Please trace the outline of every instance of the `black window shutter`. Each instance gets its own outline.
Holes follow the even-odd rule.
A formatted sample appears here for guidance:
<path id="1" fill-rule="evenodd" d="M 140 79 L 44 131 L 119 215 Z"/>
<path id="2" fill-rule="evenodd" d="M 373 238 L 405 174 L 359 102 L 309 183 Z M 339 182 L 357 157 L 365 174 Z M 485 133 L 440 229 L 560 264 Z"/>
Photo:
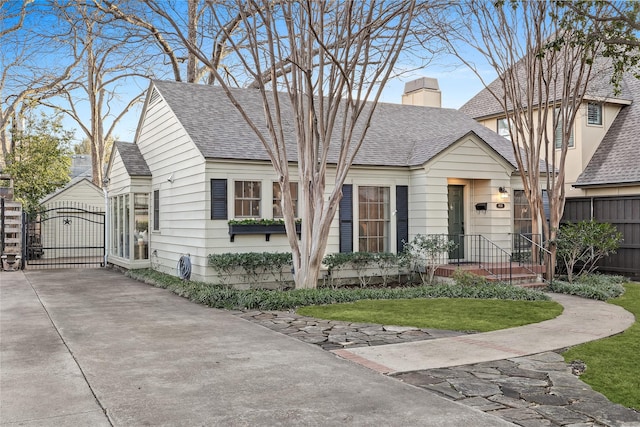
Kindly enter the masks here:
<path id="1" fill-rule="evenodd" d="M 211 179 L 211 219 L 219 219 L 226 220 L 228 211 L 227 206 L 227 179 Z"/>
<path id="2" fill-rule="evenodd" d="M 160 229 L 159 225 L 160 213 L 160 199 L 159 190 L 154 190 L 153 195 L 153 229 L 156 230 L 156 231 Z"/>
<path id="3" fill-rule="evenodd" d="M 343 184 L 342 189 L 343 196 L 340 201 L 339 208 L 339 249 L 340 253 L 344 253 L 353 252 L 353 190 L 351 184 Z"/>
<path id="4" fill-rule="evenodd" d="M 408 222 L 408 186 L 396 186 L 396 218 L 397 240 L 397 249 L 398 253 L 403 251 L 405 243 L 407 243 L 409 235 Z"/>

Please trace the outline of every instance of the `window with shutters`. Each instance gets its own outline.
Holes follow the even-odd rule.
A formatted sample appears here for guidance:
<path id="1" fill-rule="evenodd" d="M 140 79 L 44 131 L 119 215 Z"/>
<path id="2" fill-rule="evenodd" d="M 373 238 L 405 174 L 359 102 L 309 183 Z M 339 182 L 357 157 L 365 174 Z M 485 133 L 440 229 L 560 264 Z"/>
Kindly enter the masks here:
<path id="1" fill-rule="evenodd" d="M 388 187 L 362 186 L 358 188 L 358 226 L 359 232 L 358 236 L 359 246 L 358 250 L 362 252 L 389 252 L 389 246 L 390 207 L 389 200 L 390 191 Z"/>
<path id="2" fill-rule="evenodd" d="M 280 184 L 277 182 L 273 182 L 273 218 L 283 218 L 282 205 L 282 194 Z M 298 183 L 294 182 L 290 182 L 290 189 L 295 217 L 298 218 Z"/>
<path id="3" fill-rule="evenodd" d="M 589 125 L 602 126 L 602 104 L 600 103 L 589 102 L 587 105 L 587 124 Z"/>
<path id="4" fill-rule="evenodd" d="M 261 216 L 260 206 L 261 202 L 261 181 L 235 181 L 234 202 L 234 218 L 260 218 Z"/>

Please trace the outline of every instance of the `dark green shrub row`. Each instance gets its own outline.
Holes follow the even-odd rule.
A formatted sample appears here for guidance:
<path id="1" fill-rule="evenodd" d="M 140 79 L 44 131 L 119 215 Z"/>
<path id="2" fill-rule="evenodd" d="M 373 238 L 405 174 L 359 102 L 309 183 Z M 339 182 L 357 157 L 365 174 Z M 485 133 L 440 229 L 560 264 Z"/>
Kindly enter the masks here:
<path id="1" fill-rule="evenodd" d="M 468 298 L 524 300 L 549 300 L 548 296 L 539 291 L 499 284 L 491 284 L 484 286 L 468 286 L 446 285 L 388 288 L 333 289 L 327 288 L 280 291 L 274 290 L 236 290 L 228 287 L 193 281 L 183 281 L 175 277 L 149 270 L 130 270 L 127 275 L 133 278 L 159 287 L 168 289 L 179 295 L 214 308 L 232 309 L 287 310 L 302 306 L 348 302 L 366 299 L 402 299 L 425 298 Z"/>
<path id="2" fill-rule="evenodd" d="M 361 287 L 365 287 L 371 283 L 373 276 L 369 274 L 371 269 L 375 269 L 376 276 L 381 278 L 383 287 L 387 285 L 391 277 L 398 274 L 398 269 L 402 267 L 403 261 L 402 257 L 392 253 L 352 252 L 354 253 L 334 253 L 326 255 L 323 259 L 323 264 L 327 267 L 330 285 L 335 287 L 337 284 L 335 280 L 335 273 L 342 269 L 351 269 L 355 270 L 358 276 L 358 280 Z"/>
<path id="3" fill-rule="evenodd" d="M 549 290 L 553 292 L 561 293 L 579 296 L 586 298 L 599 300 L 603 301 L 620 296 L 624 293 L 624 288 L 622 284 L 626 281 L 624 277 L 620 276 L 612 276 L 597 274 L 582 276 L 572 283 L 555 279 L 549 286 Z"/>
<path id="4" fill-rule="evenodd" d="M 257 283 L 271 275 L 275 281 L 285 283 L 282 274 L 285 267 L 292 267 L 292 253 L 248 252 L 250 253 L 234 253 L 212 254 L 208 256 L 208 265 L 214 269 L 223 284 L 228 285 L 232 274 L 239 272 L 247 283 Z M 327 266 L 331 285 L 338 285 L 334 279 L 335 273 L 342 269 L 354 269 L 358 276 L 358 281 L 361 287 L 365 287 L 370 284 L 373 278 L 370 274 L 371 269 L 375 269 L 382 281 L 382 285 L 387 285 L 391 277 L 396 274 L 401 263 L 402 259 L 393 253 L 380 253 L 356 252 L 354 253 L 338 253 L 326 255 L 322 262 Z"/>
<path id="5" fill-rule="evenodd" d="M 230 278 L 234 272 L 241 271 L 244 279 L 248 283 L 259 283 L 260 279 L 269 274 L 276 282 L 284 283 L 284 278 L 282 273 L 284 268 L 292 265 L 292 257 L 291 253 L 251 252 L 247 253 L 234 253 L 212 254 L 208 256 L 208 263 L 218 274 L 219 278 L 223 284 L 229 284 Z"/>

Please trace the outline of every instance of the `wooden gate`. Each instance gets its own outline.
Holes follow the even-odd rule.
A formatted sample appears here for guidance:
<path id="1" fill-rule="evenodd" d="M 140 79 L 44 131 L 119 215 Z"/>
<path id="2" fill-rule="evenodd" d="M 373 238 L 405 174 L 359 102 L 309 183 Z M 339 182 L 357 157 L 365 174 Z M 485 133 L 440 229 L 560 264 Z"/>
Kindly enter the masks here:
<path id="1" fill-rule="evenodd" d="M 25 238 L 25 269 L 70 268 L 81 268 L 100 267 L 104 266 L 105 246 L 105 216 L 104 209 L 77 203 L 67 203 L 49 204 L 42 211 L 27 218 L 23 234 Z"/>
<path id="2" fill-rule="evenodd" d="M 623 240 L 617 253 L 604 258 L 599 264 L 599 270 L 607 272 L 613 272 L 636 279 L 640 279 L 640 196 L 617 196 L 611 197 L 573 198 L 566 200 L 565 210 L 562 222 L 574 222 L 593 219 L 600 222 L 613 224 L 623 234 Z"/>

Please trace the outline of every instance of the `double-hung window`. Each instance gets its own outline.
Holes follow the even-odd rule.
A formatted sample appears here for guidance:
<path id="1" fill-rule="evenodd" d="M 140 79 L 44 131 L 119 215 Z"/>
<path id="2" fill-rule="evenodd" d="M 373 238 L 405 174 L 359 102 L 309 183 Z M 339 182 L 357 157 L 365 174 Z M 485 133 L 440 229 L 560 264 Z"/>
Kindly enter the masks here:
<path id="1" fill-rule="evenodd" d="M 282 205 L 282 193 L 280 185 L 278 182 L 273 182 L 273 218 L 283 218 Z M 290 182 L 290 189 L 292 200 L 294 213 L 294 217 L 298 218 L 298 183 L 294 182 Z"/>
<path id="2" fill-rule="evenodd" d="M 234 202 L 234 217 L 239 218 L 261 218 L 261 213 L 260 209 L 261 201 L 261 181 L 235 181 Z"/>
<path id="3" fill-rule="evenodd" d="M 359 246 L 358 250 L 362 252 L 389 252 L 390 218 L 390 192 L 388 187 L 360 186 L 358 190 L 359 221 L 358 226 L 359 232 L 358 236 L 359 242 Z"/>

